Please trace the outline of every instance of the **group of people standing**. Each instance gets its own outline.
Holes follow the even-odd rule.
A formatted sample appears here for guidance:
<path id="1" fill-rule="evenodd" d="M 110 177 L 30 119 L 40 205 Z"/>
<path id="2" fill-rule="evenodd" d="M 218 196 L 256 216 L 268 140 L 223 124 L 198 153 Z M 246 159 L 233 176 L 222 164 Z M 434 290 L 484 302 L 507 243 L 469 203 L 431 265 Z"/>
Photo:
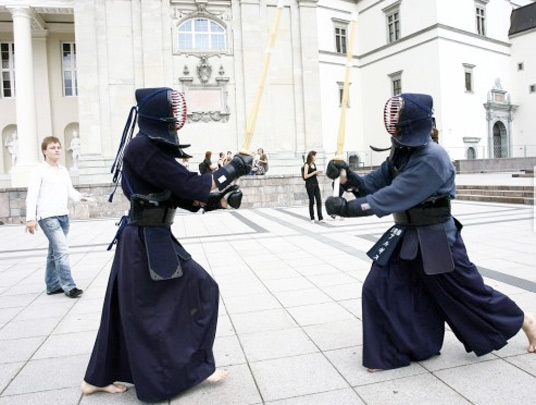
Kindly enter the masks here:
<path id="1" fill-rule="evenodd" d="M 176 160 L 189 158 L 177 135 L 186 121 L 186 106 L 183 94 L 169 88 L 136 89 L 137 136 L 128 141 L 133 129 L 128 119 L 116 160 L 121 187 L 131 206 L 128 215 L 122 219 L 114 241 L 116 248 L 103 306 L 100 326 L 81 389 L 87 395 L 97 392 L 120 393 L 126 390 L 125 382 L 135 384 L 137 397 L 142 401 L 153 402 L 165 401 L 204 381 L 215 382 L 223 380 L 229 372 L 216 368 L 213 351 L 218 315 L 219 285 L 192 257 L 170 231 L 176 208 L 192 211 L 239 208 L 242 195 L 234 180 L 253 172 L 254 160 L 252 155 L 237 154 L 212 171 L 200 175 L 190 171 Z M 388 100 L 384 114 L 392 143 L 391 154 L 379 168 L 364 176 L 351 171 L 346 161 L 330 160 L 325 173 L 332 180 L 339 178 L 344 190 L 354 194 L 355 199 L 348 201 L 342 197 L 329 197 L 325 203 L 327 214 L 348 217 L 393 215 L 395 223 L 368 252 L 373 264 L 363 286 L 363 365 L 372 372 L 402 367 L 440 354 L 446 322 L 468 352 L 481 356 L 502 347 L 522 328 L 529 340 L 528 352 L 536 353 L 536 318 L 531 313 L 525 313 L 508 297 L 486 285 L 475 266 L 470 262 L 460 233 L 462 226 L 450 213 L 450 201 L 455 195 L 455 171 L 445 150 L 431 139 L 434 126 L 431 96 L 416 94 L 403 94 Z M 66 215 L 67 198 L 80 199 L 86 196 L 73 193 L 67 174 L 57 164 L 61 147 L 58 140 L 46 138 L 42 147 L 45 161 L 32 178 L 28 194 L 28 230 L 34 234 L 37 220 L 47 235 L 53 225 L 59 236 L 67 234 L 61 218 Z M 50 244 L 47 266 L 47 293 L 63 292 L 71 298 L 80 296 L 68 277 L 62 278 L 62 256 L 53 237 Z M 310 200 L 310 217 L 314 221 L 314 201 L 317 206 L 317 219 L 323 221 L 318 175 L 322 174 L 315 164 L 316 152 L 310 151 L 305 162 L 303 175 Z M 58 204 L 47 202 L 55 186 L 62 191 Z M 262 162 L 262 148 L 257 160 Z"/>
<path id="2" fill-rule="evenodd" d="M 230 150 L 225 154 L 224 152 L 220 152 L 217 162 L 213 163 L 212 160 L 212 151 L 206 151 L 204 160 L 199 165 L 199 174 L 211 173 L 227 164 L 231 162 L 233 158 L 233 154 Z M 268 169 L 268 158 L 267 156 L 262 148 L 258 148 L 256 153 L 252 154 L 253 158 L 252 168 L 249 175 L 263 175 L 267 173 Z"/>

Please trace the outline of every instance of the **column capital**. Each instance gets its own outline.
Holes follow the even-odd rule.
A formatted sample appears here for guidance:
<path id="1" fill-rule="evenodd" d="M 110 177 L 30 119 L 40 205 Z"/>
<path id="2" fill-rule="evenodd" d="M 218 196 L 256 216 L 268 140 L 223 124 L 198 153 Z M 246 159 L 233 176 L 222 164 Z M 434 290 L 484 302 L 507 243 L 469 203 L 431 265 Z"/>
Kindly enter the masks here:
<path id="1" fill-rule="evenodd" d="M 40 15 L 36 13 L 34 9 L 30 6 L 25 4 L 6 4 L 6 9 L 11 12 L 13 20 L 20 18 L 26 18 L 30 20 L 32 30 L 37 31 L 46 31 L 47 25 Z"/>

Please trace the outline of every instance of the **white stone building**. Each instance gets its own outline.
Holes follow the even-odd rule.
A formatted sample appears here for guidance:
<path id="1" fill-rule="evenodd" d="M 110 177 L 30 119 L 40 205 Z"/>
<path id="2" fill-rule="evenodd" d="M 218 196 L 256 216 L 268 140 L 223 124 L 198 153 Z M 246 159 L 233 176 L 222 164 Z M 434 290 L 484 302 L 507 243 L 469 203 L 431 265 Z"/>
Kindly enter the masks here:
<path id="1" fill-rule="evenodd" d="M 302 155 L 312 148 L 328 159 L 335 153 L 341 113 L 340 103 L 346 68 L 350 65 L 349 96 L 346 113 L 344 153 L 357 155 L 364 165 L 379 164 L 386 154 L 371 152 L 369 145 L 388 147 L 389 139 L 383 127 L 382 111 L 386 99 L 397 92 L 421 92 L 433 95 L 440 140 L 454 159 L 516 156 L 520 153 L 536 155 L 535 130 L 529 119 L 536 114 L 536 60 L 531 45 L 536 37 L 534 26 L 509 34 L 512 9 L 532 9 L 533 0 L 282 0 L 283 4 L 250 149 L 264 148 L 270 159 L 270 173 L 299 173 Z M 0 156 L 0 187 L 25 186 L 28 170 L 40 160 L 39 145 L 44 136 L 55 135 L 63 141 L 65 161 L 77 183 L 108 183 L 110 163 L 114 157 L 136 88 L 166 86 L 183 89 L 189 104 L 189 122 L 180 133 L 182 143 L 191 143 L 193 169 L 206 152 L 237 151 L 243 146 L 247 122 L 256 100 L 271 32 L 277 12 L 277 0 L 0 0 L 0 47 L 1 51 L 0 124 L 3 152 Z M 354 15 L 357 19 L 351 63 L 347 64 L 346 49 L 349 45 L 350 21 Z M 14 168 L 7 145 L 18 136 L 18 154 Z M 69 147 L 74 136 L 81 147 L 78 162 L 73 162 Z"/>

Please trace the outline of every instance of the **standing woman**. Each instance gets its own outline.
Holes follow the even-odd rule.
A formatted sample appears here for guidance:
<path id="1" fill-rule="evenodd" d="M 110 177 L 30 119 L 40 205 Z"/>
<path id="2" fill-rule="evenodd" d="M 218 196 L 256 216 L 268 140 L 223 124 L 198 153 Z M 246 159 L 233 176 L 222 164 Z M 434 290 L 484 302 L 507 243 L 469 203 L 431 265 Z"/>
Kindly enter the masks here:
<path id="1" fill-rule="evenodd" d="M 309 210 L 311 222 L 315 222 L 314 213 L 314 202 L 316 198 L 318 221 L 323 223 L 322 209 L 321 196 L 317 175 L 322 174 L 322 171 L 317 169 L 315 162 L 316 158 L 316 151 L 313 150 L 308 153 L 306 162 L 304 166 L 304 178 L 306 182 L 306 189 L 308 194 L 309 200 Z"/>

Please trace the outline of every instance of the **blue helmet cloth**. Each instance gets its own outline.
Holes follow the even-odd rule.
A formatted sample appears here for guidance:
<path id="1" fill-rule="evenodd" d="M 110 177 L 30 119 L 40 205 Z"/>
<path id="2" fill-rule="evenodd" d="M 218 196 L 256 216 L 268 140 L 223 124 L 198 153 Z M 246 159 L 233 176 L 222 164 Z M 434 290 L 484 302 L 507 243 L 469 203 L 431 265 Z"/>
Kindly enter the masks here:
<path id="1" fill-rule="evenodd" d="M 182 128 L 186 120 L 186 106 L 183 95 L 170 88 L 163 87 L 161 88 L 144 88 L 136 90 L 135 95 L 137 103 L 138 117 L 138 124 L 140 131 L 153 140 L 177 147 L 180 149 L 189 147 L 191 145 L 180 145 L 178 134 L 178 129 Z M 188 156 L 183 151 L 180 155 Z"/>
<path id="2" fill-rule="evenodd" d="M 434 126 L 433 109 L 433 100 L 431 96 L 424 94 L 404 93 L 390 99 L 388 103 L 393 99 L 397 98 L 401 99 L 401 109 L 398 118 L 398 122 L 395 123 L 396 131 L 392 135 L 396 143 L 403 146 L 412 147 L 418 147 L 427 144 L 431 139 L 432 131 Z"/>

